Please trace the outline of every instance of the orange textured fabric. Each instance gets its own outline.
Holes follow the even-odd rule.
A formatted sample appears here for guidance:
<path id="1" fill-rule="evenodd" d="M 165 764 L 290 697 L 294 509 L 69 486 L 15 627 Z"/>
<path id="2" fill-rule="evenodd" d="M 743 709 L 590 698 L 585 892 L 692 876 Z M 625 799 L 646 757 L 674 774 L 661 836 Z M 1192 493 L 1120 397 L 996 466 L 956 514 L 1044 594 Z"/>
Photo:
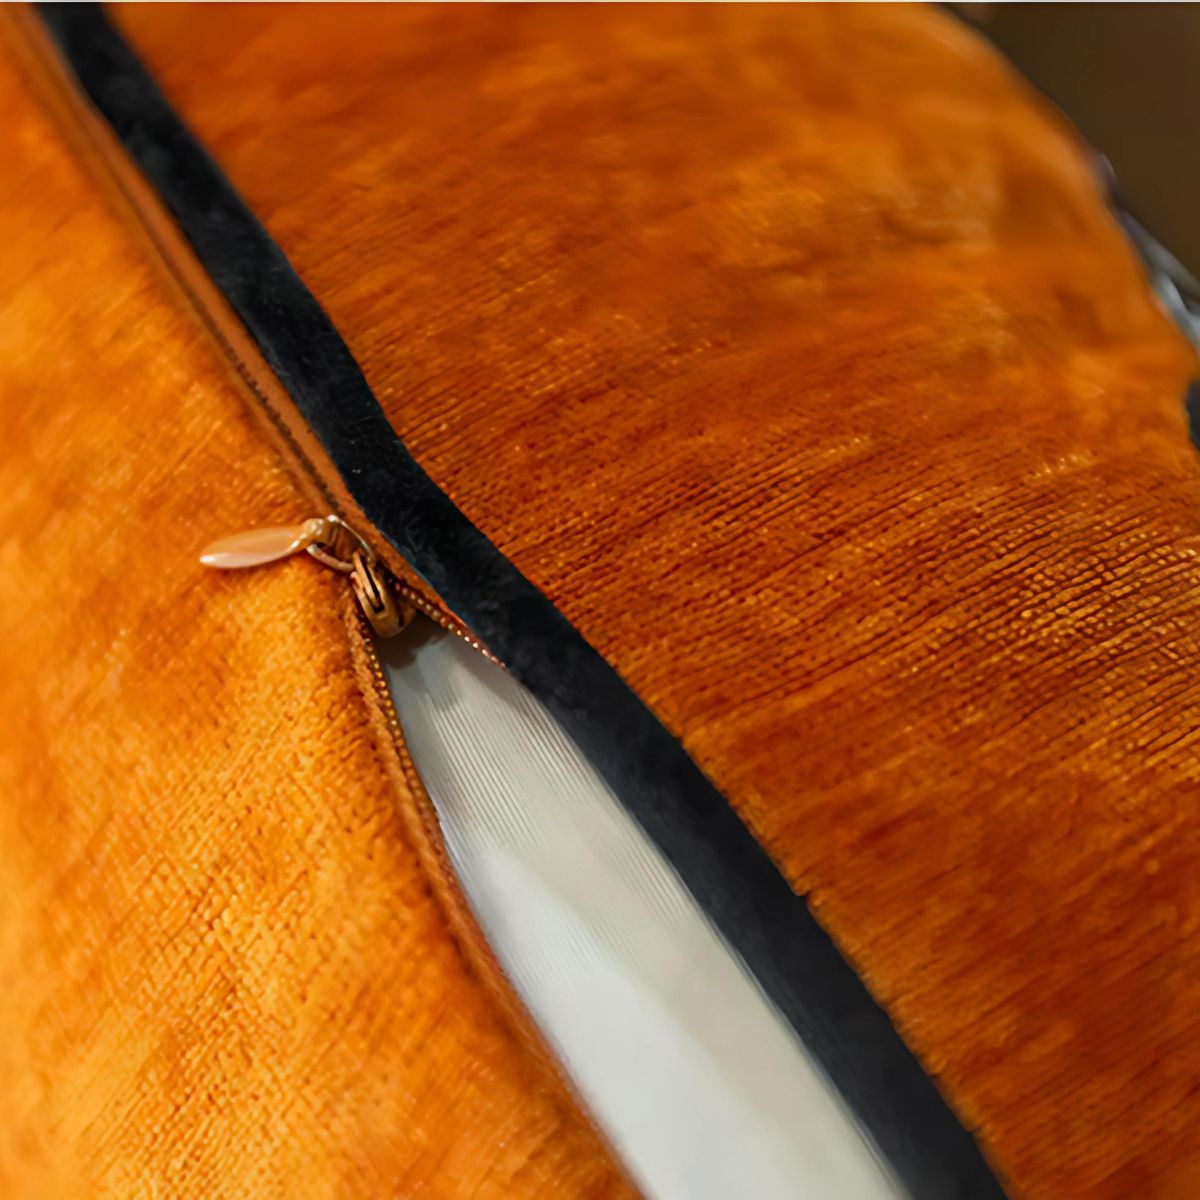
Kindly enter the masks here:
<path id="1" fill-rule="evenodd" d="M 265 445 L 234 380 L 9 60 L 0 59 L 0 108 L 5 112 L 5 170 L 0 175 L 0 220 L 13 235 L 0 240 L 0 484 L 11 514 L 0 537 L 0 601 L 6 632 L 0 652 L 0 965 L 0 1192 L 6 1199 L 110 1197 L 600 1197 L 629 1191 L 561 1084 L 504 1013 L 502 1000 L 463 947 L 427 865 L 428 850 L 391 746 L 357 681 L 345 586 L 306 560 L 234 580 L 199 567 L 197 549 L 215 534 L 303 516 L 311 503 Z"/>
<path id="2" fill-rule="evenodd" d="M 935 11 L 868 7 L 191 9 L 135 5 L 118 10 L 119 23 L 337 323 L 407 445 L 440 485 L 634 686 L 737 807 L 849 955 L 1019 1196 L 1181 1198 L 1199 1189 L 1200 836 L 1195 572 L 1200 539 L 1200 475 L 1181 406 L 1196 361 L 1154 303 L 1069 130 L 977 40 Z"/>

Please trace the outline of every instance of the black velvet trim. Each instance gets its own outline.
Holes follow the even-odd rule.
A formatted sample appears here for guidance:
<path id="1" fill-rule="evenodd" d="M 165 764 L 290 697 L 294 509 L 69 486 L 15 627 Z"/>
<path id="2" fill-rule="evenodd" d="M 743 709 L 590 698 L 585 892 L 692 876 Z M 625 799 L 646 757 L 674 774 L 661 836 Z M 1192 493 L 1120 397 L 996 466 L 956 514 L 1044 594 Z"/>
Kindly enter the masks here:
<path id="1" fill-rule="evenodd" d="M 978 1148 L 855 974 L 736 814 L 673 737 L 549 601 L 511 565 L 430 480 L 393 431 L 342 338 L 265 230 L 170 107 L 131 49 L 96 5 L 44 4 L 40 15 L 83 89 L 157 191 L 329 454 L 353 496 L 375 527 L 548 708 L 583 749 L 625 806 L 671 862 L 690 891 L 824 1069 L 892 1169 L 918 1200 L 981 1200 L 1004 1195 Z"/>

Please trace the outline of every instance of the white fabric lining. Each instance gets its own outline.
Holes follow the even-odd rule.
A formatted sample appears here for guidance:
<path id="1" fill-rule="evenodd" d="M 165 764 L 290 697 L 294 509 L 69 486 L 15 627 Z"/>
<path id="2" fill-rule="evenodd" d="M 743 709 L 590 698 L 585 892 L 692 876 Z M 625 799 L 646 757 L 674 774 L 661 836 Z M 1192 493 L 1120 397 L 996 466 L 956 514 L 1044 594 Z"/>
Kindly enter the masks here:
<path id="1" fill-rule="evenodd" d="M 704 916 L 682 883 L 549 714 L 516 681 L 458 640 L 419 621 L 412 631 L 379 647 L 410 752 L 438 813 L 451 859 L 492 948 L 593 1114 L 646 1194 L 664 1200 L 722 1200 L 739 1195 L 764 1200 L 878 1200 L 903 1194 L 792 1032 Z"/>

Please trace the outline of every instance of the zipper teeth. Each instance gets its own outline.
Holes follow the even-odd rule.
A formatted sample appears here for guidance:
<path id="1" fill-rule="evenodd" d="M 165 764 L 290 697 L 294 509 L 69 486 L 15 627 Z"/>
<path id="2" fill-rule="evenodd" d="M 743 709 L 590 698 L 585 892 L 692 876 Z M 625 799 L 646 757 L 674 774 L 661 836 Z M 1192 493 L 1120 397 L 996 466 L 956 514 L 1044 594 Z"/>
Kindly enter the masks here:
<path id="1" fill-rule="evenodd" d="M 180 279 L 186 295 L 208 331 L 227 356 L 268 419 L 293 453 L 296 469 L 308 477 L 321 494 L 330 512 L 349 525 L 343 509 L 314 465 L 295 439 L 270 399 L 258 385 L 251 371 L 211 317 L 201 299 Z M 504 668 L 499 659 L 460 622 L 449 617 L 419 590 L 387 569 L 375 548 L 371 545 L 371 552 L 385 572 L 388 584 L 393 592 L 444 630 L 462 640 L 490 661 Z M 160 251 L 170 270 L 170 261 L 165 252 Z M 378 533 L 372 525 L 371 532 Z"/>
<path id="2" fill-rule="evenodd" d="M 354 625 L 365 651 L 376 699 L 393 739 L 394 746 L 405 776 L 417 797 L 427 822 L 437 823 L 434 807 L 412 760 L 391 692 L 370 625 L 363 614 L 356 610 Z M 435 848 L 439 858 L 448 868 L 449 858 L 441 838 L 439 825 Z M 445 624 L 435 616 L 426 613 L 440 625 Z"/>
<path id="3" fill-rule="evenodd" d="M 517 1038 L 551 1074 L 573 1100 L 579 1115 L 611 1156 L 619 1175 L 629 1178 L 610 1141 L 555 1052 L 544 1042 L 541 1030 L 525 1006 L 493 950 L 466 895 L 447 848 L 436 808 L 411 755 L 371 627 L 363 612 L 356 607 L 346 625 L 348 636 L 359 640 L 370 677 L 369 688 L 390 735 L 390 740 L 404 777 L 413 794 L 418 815 L 427 833 L 427 845 L 436 859 L 443 880 L 450 883 L 460 918 L 451 917 L 458 937 L 466 939 L 494 977 L 493 986 Z M 448 628 L 440 613 L 426 613 L 440 626 Z M 396 581 L 407 599 L 406 584 Z M 492 659 L 486 648 L 475 647 Z M 464 639 L 474 645 L 469 635 L 463 634 Z M 477 961 L 472 968 L 478 970 L 480 965 Z"/>
<path id="4" fill-rule="evenodd" d="M 504 664 L 478 639 L 462 624 L 449 618 L 417 589 L 407 582 L 396 577 L 390 571 L 386 573 L 388 582 L 395 594 L 441 628 L 462 640 L 490 661 L 505 670 Z M 372 645 L 372 663 L 380 681 L 386 689 L 386 683 Z M 393 714 L 389 715 L 398 733 L 401 729 Z"/>
<path id="5" fill-rule="evenodd" d="M 273 403 L 260 386 L 251 370 L 214 320 L 203 301 L 173 267 L 168 253 L 150 229 L 147 223 L 143 222 L 168 270 L 175 276 L 193 308 L 209 333 L 227 356 L 237 374 L 294 456 L 295 467 L 310 480 L 324 499 L 327 510 L 353 529 L 355 524 L 348 522 L 343 508 L 311 460 L 297 441 Z M 419 590 L 384 567 L 390 588 L 414 608 L 451 634 L 459 638 L 492 662 L 503 667 L 499 659 L 461 623 L 448 617 Z M 382 567 L 383 560 L 372 545 L 371 552 Z M 136 203 L 131 197 L 131 203 L 140 216 Z M 378 533 L 372 525 L 371 532 Z"/>

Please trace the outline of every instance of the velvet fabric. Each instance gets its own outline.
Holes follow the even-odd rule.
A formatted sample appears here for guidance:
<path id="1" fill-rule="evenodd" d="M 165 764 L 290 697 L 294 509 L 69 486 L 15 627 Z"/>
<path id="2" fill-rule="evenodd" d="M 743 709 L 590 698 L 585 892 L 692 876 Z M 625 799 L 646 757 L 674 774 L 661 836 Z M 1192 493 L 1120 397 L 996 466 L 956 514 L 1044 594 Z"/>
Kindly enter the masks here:
<path id="1" fill-rule="evenodd" d="M 41 74 L 6 19 L 0 73 L 6 156 L 0 179 L 0 279 L 0 482 L 10 514 L 0 538 L 0 605 L 6 632 L 0 651 L 0 778 L 0 1195 L 17 1198 L 477 1196 L 606 1197 L 632 1193 L 519 1012 L 440 865 L 422 807 L 369 683 L 357 623 L 342 579 L 304 559 L 235 579 L 200 567 L 197 552 L 211 538 L 252 525 L 290 522 L 320 503 L 265 442 L 239 382 L 99 177 L 88 145 L 66 132 Z"/>
<path id="2" fill-rule="evenodd" d="M 620 672 L 732 803 L 846 952 L 1019 1196 L 1179 1197 L 1200 1187 L 1200 1135 L 1191 1116 L 1200 1051 L 1193 1028 L 1200 964 L 1197 856 L 1193 588 L 1200 478 L 1182 407 L 1195 359 L 1156 305 L 1071 131 L 979 43 L 942 14 L 905 8 L 429 9 L 197 11 L 130 6 L 118 18 L 179 108 L 332 317 L 411 454 L 475 524 Z"/>
<path id="3" fill-rule="evenodd" d="M 924 1200 L 982 1200 L 998 1188 L 976 1146 L 847 963 L 732 809 L 663 726 L 538 590 L 526 581 L 428 478 L 399 442 L 336 329 L 203 147 L 197 144 L 100 9 L 90 5 L 45 5 L 39 10 L 77 84 L 103 119 L 77 114 L 112 151 L 111 166 L 128 189 L 141 169 L 154 194 L 129 197 L 197 308 L 272 419 L 306 437 L 308 453 L 285 439 L 283 448 L 291 460 L 301 452 L 327 495 L 353 507 L 352 520 L 402 556 L 390 560 L 427 590 L 429 584 L 552 711 L 570 736 L 590 755 L 622 802 L 658 844 L 701 906 L 808 1048 L 902 1184 Z"/>

